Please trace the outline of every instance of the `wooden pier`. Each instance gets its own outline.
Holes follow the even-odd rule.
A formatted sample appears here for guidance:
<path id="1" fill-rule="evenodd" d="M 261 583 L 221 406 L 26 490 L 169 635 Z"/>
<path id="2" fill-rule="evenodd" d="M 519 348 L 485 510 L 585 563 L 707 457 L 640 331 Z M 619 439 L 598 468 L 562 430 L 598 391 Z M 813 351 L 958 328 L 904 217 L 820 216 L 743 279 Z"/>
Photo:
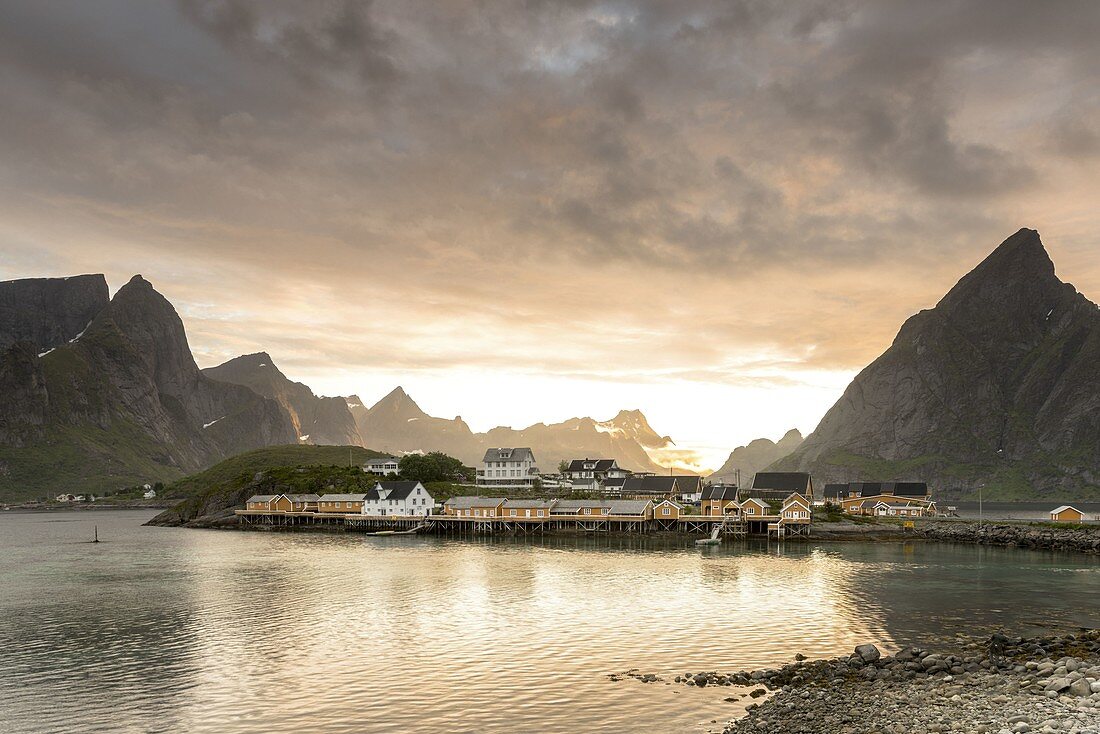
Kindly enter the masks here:
<path id="1" fill-rule="evenodd" d="M 280 528 L 309 527 L 367 533 L 378 532 L 431 533 L 445 535 L 498 535 L 527 536 L 558 532 L 590 534 L 616 533 L 629 534 L 673 533 L 710 537 L 717 527 L 719 537 L 744 537 L 748 535 L 776 535 L 780 537 L 808 533 L 809 523 L 786 523 L 773 517 L 746 519 L 742 517 L 686 515 L 676 518 L 646 518 L 635 516 L 553 515 L 549 517 L 475 517 L 440 514 L 424 516 L 378 516 L 355 514 L 236 510 L 241 525 Z"/>

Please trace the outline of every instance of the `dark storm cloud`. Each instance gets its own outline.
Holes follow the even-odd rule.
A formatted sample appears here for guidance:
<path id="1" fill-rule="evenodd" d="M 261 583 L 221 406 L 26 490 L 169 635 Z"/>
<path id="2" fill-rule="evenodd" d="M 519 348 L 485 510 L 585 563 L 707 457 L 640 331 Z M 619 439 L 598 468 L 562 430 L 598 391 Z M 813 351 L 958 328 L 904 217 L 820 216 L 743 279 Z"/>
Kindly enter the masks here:
<path id="1" fill-rule="evenodd" d="M 262 320 L 263 338 L 279 340 L 279 326 L 323 302 L 332 322 L 308 328 L 318 348 L 348 360 L 359 342 L 344 338 L 344 324 L 475 319 L 487 340 L 480 350 L 437 350 L 425 363 L 489 364 L 493 333 L 511 340 L 520 314 L 532 348 L 505 356 L 580 371 L 566 356 L 580 328 L 599 351 L 609 329 L 638 333 L 631 360 L 653 360 L 654 343 L 678 350 L 684 371 L 716 360 L 713 347 L 786 349 L 804 364 L 856 367 L 875 355 L 908 313 L 927 305 L 985 250 L 1022 225 L 1082 248 L 1097 222 L 1084 182 L 1095 181 L 1099 7 L 1095 3 L 969 2 L 480 2 L 184 0 L 168 3 L 0 3 L 0 185 L 7 194 L 0 206 L 12 248 L 48 231 L 41 262 L 167 262 L 187 294 L 208 293 L 220 277 L 256 285 L 246 299 L 229 281 L 216 298 L 229 311 L 268 302 L 279 320 Z M 203 334 L 245 352 L 249 333 L 207 322 Z M 737 298 L 737 318 L 708 322 L 716 300 Z M 924 275 L 885 289 L 876 283 L 913 271 Z M 672 339 L 675 331 L 704 336 L 710 346 Z M 407 351 L 386 356 L 403 365 L 416 358 Z M 671 326 L 655 331 L 654 308 Z"/>

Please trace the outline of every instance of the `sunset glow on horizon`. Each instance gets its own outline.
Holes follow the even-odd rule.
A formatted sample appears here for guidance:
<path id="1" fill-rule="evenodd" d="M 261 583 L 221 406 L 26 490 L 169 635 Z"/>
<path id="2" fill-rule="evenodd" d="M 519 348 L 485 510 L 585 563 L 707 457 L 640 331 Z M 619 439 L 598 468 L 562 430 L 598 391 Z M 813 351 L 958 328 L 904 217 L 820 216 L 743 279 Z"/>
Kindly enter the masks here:
<path id="1" fill-rule="evenodd" d="M 656 431 L 673 438 L 683 467 L 715 470 L 735 446 L 797 428 L 807 435 L 856 373 L 885 349 L 908 317 L 934 303 L 999 243 L 1021 227 L 1037 228 L 1062 277 L 1094 301 L 1100 298 L 1100 100 L 1093 92 L 1100 60 L 1092 27 L 1028 2 L 943 6 L 906 3 L 731 4 L 719 2 L 526 4 L 282 3 L 181 0 L 175 3 L 18 4 L 6 9 L 0 37 L 5 114 L 0 115 L 0 279 L 105 273 L 113 292 L 139 272 L 179 310 L 200 367 L 265 350 L 286 375 L 325 395 L 359 394 L 369 406 L 400 384 L 431 416 L 462 417 L 476 431 L 642 409 Z"/>

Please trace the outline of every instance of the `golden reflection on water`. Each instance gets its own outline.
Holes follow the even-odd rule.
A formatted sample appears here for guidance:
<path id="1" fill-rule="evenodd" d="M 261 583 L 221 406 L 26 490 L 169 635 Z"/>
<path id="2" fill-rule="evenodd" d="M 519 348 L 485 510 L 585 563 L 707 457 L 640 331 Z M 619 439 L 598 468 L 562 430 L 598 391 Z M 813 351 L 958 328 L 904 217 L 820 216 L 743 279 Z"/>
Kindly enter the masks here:
<path id="1" fill-rule="evenodd" d="M 12 693 L 0 700 L 0 717 L 15 731 L 92 731 L 325 732 L 702 731 L 741 712 L 744 703 L 724 702 L 733 690 L 608 680 L 606 675 L 635 668 L 665 677 L 707 669 L 726 671 L 783 664 L 799 652 L 812 656 L 840 654 L 868 640 L 887 649 L 945 626 L 1004 620 L 1002 605 L 1021 617 L 1072 617 L 1100 587 L 1100 568 L 1093 562 L 1034 554 L 991 554 L 938 546 L 730 543 L 700 550 L 685 539 L 556 537 L 527 542 L 495 539 L 469 541 L 275 533 L 228 533 L 138 527 L 142 514 L 115 513 L 96 519 L 111 541 L 89 550 L 66 541 L 81 529 L 34 516 L 0 517 L 0 564 L 7 591 L 0 599 L 0 684 Z M 1074 590 L 1042 593 L 1053 573 L 1076 573 Z"/>

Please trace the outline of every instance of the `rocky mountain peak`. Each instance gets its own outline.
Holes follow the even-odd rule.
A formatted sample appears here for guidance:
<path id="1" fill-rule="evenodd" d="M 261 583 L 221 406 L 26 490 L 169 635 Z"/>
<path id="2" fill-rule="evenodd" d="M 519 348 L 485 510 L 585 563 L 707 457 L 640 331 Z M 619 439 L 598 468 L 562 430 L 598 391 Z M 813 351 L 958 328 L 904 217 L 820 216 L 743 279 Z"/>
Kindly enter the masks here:
<path id="1" fill-rule="evenodd" d="M 1052 307 L 1075 292 L 1073 288 L 1061 282 L 1055 275 L 1055 267 L 1044 246 L 1037 231 L 1025 228 L 1020 230 L 1000 244 L 995 250 L 955 285 L 939 302 L 936 309 L 947 316 L 983 316 L 992 309 L 1003 318 L 1015 319 L 1025 315 L 1018 312 L 1016 307 L 1023 304 L 1036 310 L 1045 305 Z"/>
<path id="2" fill-rule="evenodd" d="M 378 414 L 385 414 L 406 419 L 413 418 L 424 418 L 428 417 L 412 398 L 408 396 L 401 386 L 398 386 L 375 404 L 369 411 Z"/>
<path id="3" fill-rule="evenodd" d="M 109 306 L 97 318 L 90 331 L 101 335 L 103 329 L 112 324 L 125 336 L 152 373 L 156 384 L 165 394 L 178 395 L 197 378 L 199 371 L 191 353 L 182 321 L 170 302 L 154 289 L 152 284 L 136 274 L 129 282 L 117 291 Z M 110 343 L 101 339 L 104 344 Z"/>
<path id="4" fill-rule="evenodd" d="M 778 441 L 776 445 L 781 446 L 792 444 L 800 444 L 803 440 L 803 436 L 799 430 L 795 428 L 790 430 Z"/>

